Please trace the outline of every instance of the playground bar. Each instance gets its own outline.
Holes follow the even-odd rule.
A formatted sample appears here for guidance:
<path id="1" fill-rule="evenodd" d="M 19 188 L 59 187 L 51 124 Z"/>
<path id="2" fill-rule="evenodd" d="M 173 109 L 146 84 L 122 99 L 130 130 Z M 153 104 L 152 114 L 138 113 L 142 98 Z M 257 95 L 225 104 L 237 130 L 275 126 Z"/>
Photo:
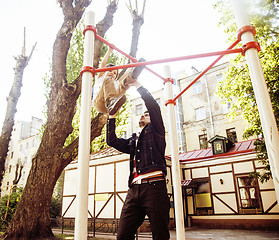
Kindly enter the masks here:
<path id="1" fill-rule="evenodd" d="M 80 240 L 87 240 L 88 211 L 88 201 L 89 167 L 90 145 L 91 110 L 92 82 L 92 74 L 90 71 L 82 73 L 81 105 L 80 120 L 80 127 L 78 155 L 78 176 L 77 191 L 76 206 L 75 229 L 75 239 Z M 94 51 L 94 31 L 86 31 L 85 36 L 84 49 L 84 53 L 83 66 L 93 67 Z M 86 18 L 87 23 L 94 25 L 95 21 L 94 12 L 88 12 Z"/>
<path id="2" fill-rule="evenodd" d="M 222 56 L 228 54 L 242 53 L 243 51 L 242 47 L 237 49 L 232 49 L 221 51 L 206 53 L 191 55 L 178 57 L 162 59 L 158 60 L 154 60 L 142 62 L 132 63 L 129 64 L 116 66 L 103 68 L 97 69 L 94 70 L 95 73 L 102 72 L 110 71 L 115 70 L 129 68 L 147 65 L 159 64 L 169 62 L 179 61 L 193 59 L 207 57 L 222 55 Z"/>
<path id="3" fill-rule="evenodd" d="M 167 106 L 167 110 L 168 122 L 169 130 L 168 128 L 169 135 L 171 154 L 172 169 L 173 189 L 174 197 L 173 195 L 174 201 L 175 216 L 176 232 L 176 240 L 185 240 L 185 235 L 183 209 L 182 195 L 181 180 L 179 157 L 178 146 L 177 131 L 175 115 L 175 109 L 174 102 L 170 102 Z M 171 81 L 165 81 L 165 93 L 166 99 L 173 99 L 173 87 Z M 171 77 L 170 67 L 165 65 L 164 69 L 166 78 L 170 79 Z"/>
<path id="4" fill-rule="evenodd" d="M 215 60 L 202 72 L 184 89 L 172 100 L 175 101 L 186 91 L 206 73 L 225 55 L 222 55 L 220 56 Z M 236 46 L 240 41 L 241 40 L 237 40 L 226 50 L 229 50 Z"/>
<path id="5" fill-rule="evenodd" d="M 133 57 L 126 53 L 121 50 L 114 45 L 110 43 L 103 38 L 96 34 L 95 35 L 97 39 L 111 47 L 113 49 L 114 49 L 129 59 L 133 62 L 136 63 L 137 61 L 137 59 L 133 58 Z M 151 68 L 146 67 L 145 69 L 147 70 L 156 76 L 160 78 L 165 81 L 165 80 L 162 76 L 150 69 Z"/>
<path id="6" fill-rule="evenodd" d="M 245 56 L 250 74 L 253 87 L 258 108 L 265 142 L 267 149 L 269 161 L 275 189 L 278 204 L 279 202 L 279 137 L 278 130 L 270 98 L 264 76 L 261 64 L 259 57 L 258 52 L 255 48 L 250 48 L 245 52 Z M 240 29 L 250 25 L 248 16 L 245 10 L 246 8 L 245 4 L 243 0 L 231 0 L 233 7 L 237 24 Z M 254 37 L 251 31 L 242 33 L 241 38 L 243 45 L 254 41 Z"/>

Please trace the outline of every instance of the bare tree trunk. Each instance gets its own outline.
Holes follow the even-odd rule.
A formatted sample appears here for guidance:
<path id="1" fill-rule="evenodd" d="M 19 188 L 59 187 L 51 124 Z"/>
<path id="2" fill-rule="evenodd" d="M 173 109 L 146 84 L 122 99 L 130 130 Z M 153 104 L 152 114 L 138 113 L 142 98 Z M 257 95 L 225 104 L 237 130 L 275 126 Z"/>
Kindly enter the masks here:
<path id="1" fill-rule="evenodd" d="M 15 114 L 17 110 L 16 108 L 18 100 L 21 94 L 21 91 L 23 75 L 25 67 L 27 66 L 30 59 L 35 48 L 36 44 L 33 47 L 31 52 L 29 56 L 21 55 L 15 58 L 16 59 L 16 63 L 14 79 L 13 84 L 8 97 L 7 98 L 7 105 L 5 118 L 3 123 L 2 130 L 0 138 L 0 192 L 3 178 L 4 170 L 5 172 L 5 161 L 7 156 L 9 144 L 14 124 L 14 120 Z"/>
<path id="2" fill-rule="evenodd" d="M 136 57 L 136 55 L 138 48 L 138 44 L 139 40 L 140 32 L 141 27 L 144 22 L 144 12 L 145 8 L 146 0 L 144 0 L 141 13 L 139 13 L 138 4 L 137 0 L 135 0 L 136 6 L 133 10 L 133 8 L 130 0 L 130 7 L 129 5 L 130 12 L 132 16 L 133 21 L 132 36 L 132 40 L 130 50 L 129 56 Z"/>
<path id="3" fill-rule="evenodd" d="M 36 239 L 42 237 L 52 238 L 53 234 L 51 230 L 50 210 L 51 198 L 56 182 L 63 170 L 71 161 L 77 157 L 78 149 L 78 139 L 66 147 L 64 147 L 65 140 L 72 131 L 72 120 L 75 113 L 76 103 L 81 91 L 81 76 L 69 85 L 66 79 L 66 59 L 69 48 L 73 30 L 76 27 L 82 16 L 86 7 L 91 3 L 91 0 L 81 0 L 77 1 L 69 0 L 59 0 L 59 2 L 64 14 L 64 22 L 58 33 L 53 47 L 52 70 L 51 88 L 50 97 L 48 101 L 47 121 L 45 125 L 45 129 L 40 146 L 33 160 L 25 188 L 12 221 L 4 234 L 4 239 Z M 91 141 L 101 134 L 101 130 L 106 122 L 106 116 L 100 114 L 92 120 L 91 127 Z M 108 29 L 117 7 L 116 1 L 112 1 L 108 8 L 108 12 L 103 21 L 102 28 L 96 30 L 101 31 L 105 32 L 105 27 Z M 98 54 L 96 53 L 94 57 L 99 62 Z M 109 23 L 107 25 L 107 18 Z"/>
<path id="4" fill-rule="evenodd" d="M 136 58 L 137 53 L 138 49 L 138 44 L 139 40 L 140 32 L 141 27 L 144 22 L 144 13 L 146 4 L 146 0 L 143 1 L 142 6 L 142 11 L 143 12 L 139 13 L 138 2 L 138 0 L 134 0 L 135 2 L 135 7 L 132 6 L 131 0 L 130 0 L 128 5 L 127 6 L 129 10 L 132 17 L 133 22 L 132 25 L 133 25 L 132 32 L 132 36 L 129 55 L 135 58 Z M 119 74 L 119 78 L 123 75 L 126 69 L 123 69 Z M 128 59 L 127 63 L 128 63 L 132 62 Z"/>
<path id="5" fill-rule="evenodd" d="M 12 192 L 16 192 L 17 188 L 17 186 L 15 185 L 17 185 L 22 175 L 23 165 L 20 161 L 16 164 L 16 168 L 15 177 L 13 181 L 13 186 L 14 186 L 16 187 L 13 187 Z"/>

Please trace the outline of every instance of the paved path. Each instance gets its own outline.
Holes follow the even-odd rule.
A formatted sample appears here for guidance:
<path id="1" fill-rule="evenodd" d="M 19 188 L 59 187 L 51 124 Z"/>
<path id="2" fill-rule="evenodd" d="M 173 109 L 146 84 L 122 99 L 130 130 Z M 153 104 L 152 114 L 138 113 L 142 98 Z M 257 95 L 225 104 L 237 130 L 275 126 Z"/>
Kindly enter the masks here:
<path id="1" fill-rule="evenodd" d="M 205 229 L 197 228 L 193 227 L 193 228 L 186 229 L 185 234 L 185 240 L 204 240 L 208 239 L 221 240 L 266 240 L 275 239 L 279 240 L 279 228 L 278 231 L 258 230 L 250 230 L 228 229 Z M 111 234 L 96 234 L 96 236 L 105 239 L 116 239 L 116 236 Z M 146 236 L 140 236 L 137 240 L 152 240 L 152 236 L 144 234 Z M 171 236 L 170 240 L 176 240 L 176 231 L 170 231 Z M 64 230 L 64 234 L 73 234 L 73 230 Z M 61 233 L 61 229 L 53 229 L 53 233 Z"/>

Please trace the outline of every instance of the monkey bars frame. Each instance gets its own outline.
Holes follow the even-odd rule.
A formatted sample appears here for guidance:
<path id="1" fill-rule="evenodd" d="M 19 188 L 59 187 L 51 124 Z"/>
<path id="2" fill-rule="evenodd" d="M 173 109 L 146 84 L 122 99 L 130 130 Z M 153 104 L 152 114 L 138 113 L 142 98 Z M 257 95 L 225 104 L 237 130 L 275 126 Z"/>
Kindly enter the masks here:
<path id="1" fill-rule="evenodd" d="M 279 138 L 278 131 L 271 103 L 258 54 L 260 47 L 258 43 L 254 41 L 255 28 L 250 25 L 246 9 L 242 0 L 231 0 L 239 29 L 237 39 L 227 50 L 215 52 L 198 54 L 186 56 L 142 62 L 137 62 L 137 60 L 124 52 L 98 35 L 94 26 L 94 17 L 93 12 L 88 12 L 87 25 L 84 30 L 85 39 L 84 56 L 84 66 L 81 70 L 82 80 L 81 105 L 80 122 L 80 140 L 79 145 L 77 210 L 75 221 L 75 239 L 83 240 L 87 239 L 87 230 L 88 206 L 88 188 L 90 136 L 90 118 L 92 87 L 92 78 L 96 73 L 118 69 L 122 69 L 146 65 L 158 64 L 177 61 L 214 56 L 219 56 L 184 89 L 174 98 L 172 87 L 173 81 L 171 77 L 170 68 L 165 65 L 165 71 L 166 79 L 146 66 L 146 69 L 164 81 L 167 99 L 166 103 L 168 114 L 169 131 L 171 146 L 172 165 L 174 196 L 176 225 L 176 236 L 178 240 L 185 240 L 182 196 L 181 187 L 181 181 L 179 161 L 176 124 L 174 107 L 175 101 L 197 81 L 225 55 L 230 54 L 241 53 L 246 59 L 250 73 L 257 103 L 268 153 L 277 200 L 279 203 Z M 117 51 L 132 61 L 130 64 L 98 69 L 93 69 L 94 43 L 94 37 Z M 241 40 L 244 44 L 241 48 L 233 49 Z"/>

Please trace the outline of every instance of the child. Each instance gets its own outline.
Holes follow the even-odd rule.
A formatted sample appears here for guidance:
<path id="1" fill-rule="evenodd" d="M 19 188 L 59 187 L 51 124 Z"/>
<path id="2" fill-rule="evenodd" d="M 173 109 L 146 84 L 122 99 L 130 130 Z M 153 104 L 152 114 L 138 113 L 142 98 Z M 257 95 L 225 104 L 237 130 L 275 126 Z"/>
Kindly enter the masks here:
<path id="1" fill-rule="evenodd" d="M 118 74 L 118 70 L 114 70 L 105 72 L 100 72 L 96 79 L 94 87 L 93 102 L 94 106 L 98 112 L 104 113 L 108 113 L 110 115 L 114 115 L 123 104 L 124 104 L 126 100 L 125 92 L 129 88 L 129 84 L 135 81 L 145 67 L 144 65 L 139 67 L 133 68 L 133 70 L 127 69 L 123 75 L 118 79 L 117 78 Z M 113 49 L 109 47 L 109 48 L 102 60 L 100 68 L 115 66 L 112 63 L 106 64 L 111 53 Z M 138 61 L 145 61 L 143 58 Z"/>

